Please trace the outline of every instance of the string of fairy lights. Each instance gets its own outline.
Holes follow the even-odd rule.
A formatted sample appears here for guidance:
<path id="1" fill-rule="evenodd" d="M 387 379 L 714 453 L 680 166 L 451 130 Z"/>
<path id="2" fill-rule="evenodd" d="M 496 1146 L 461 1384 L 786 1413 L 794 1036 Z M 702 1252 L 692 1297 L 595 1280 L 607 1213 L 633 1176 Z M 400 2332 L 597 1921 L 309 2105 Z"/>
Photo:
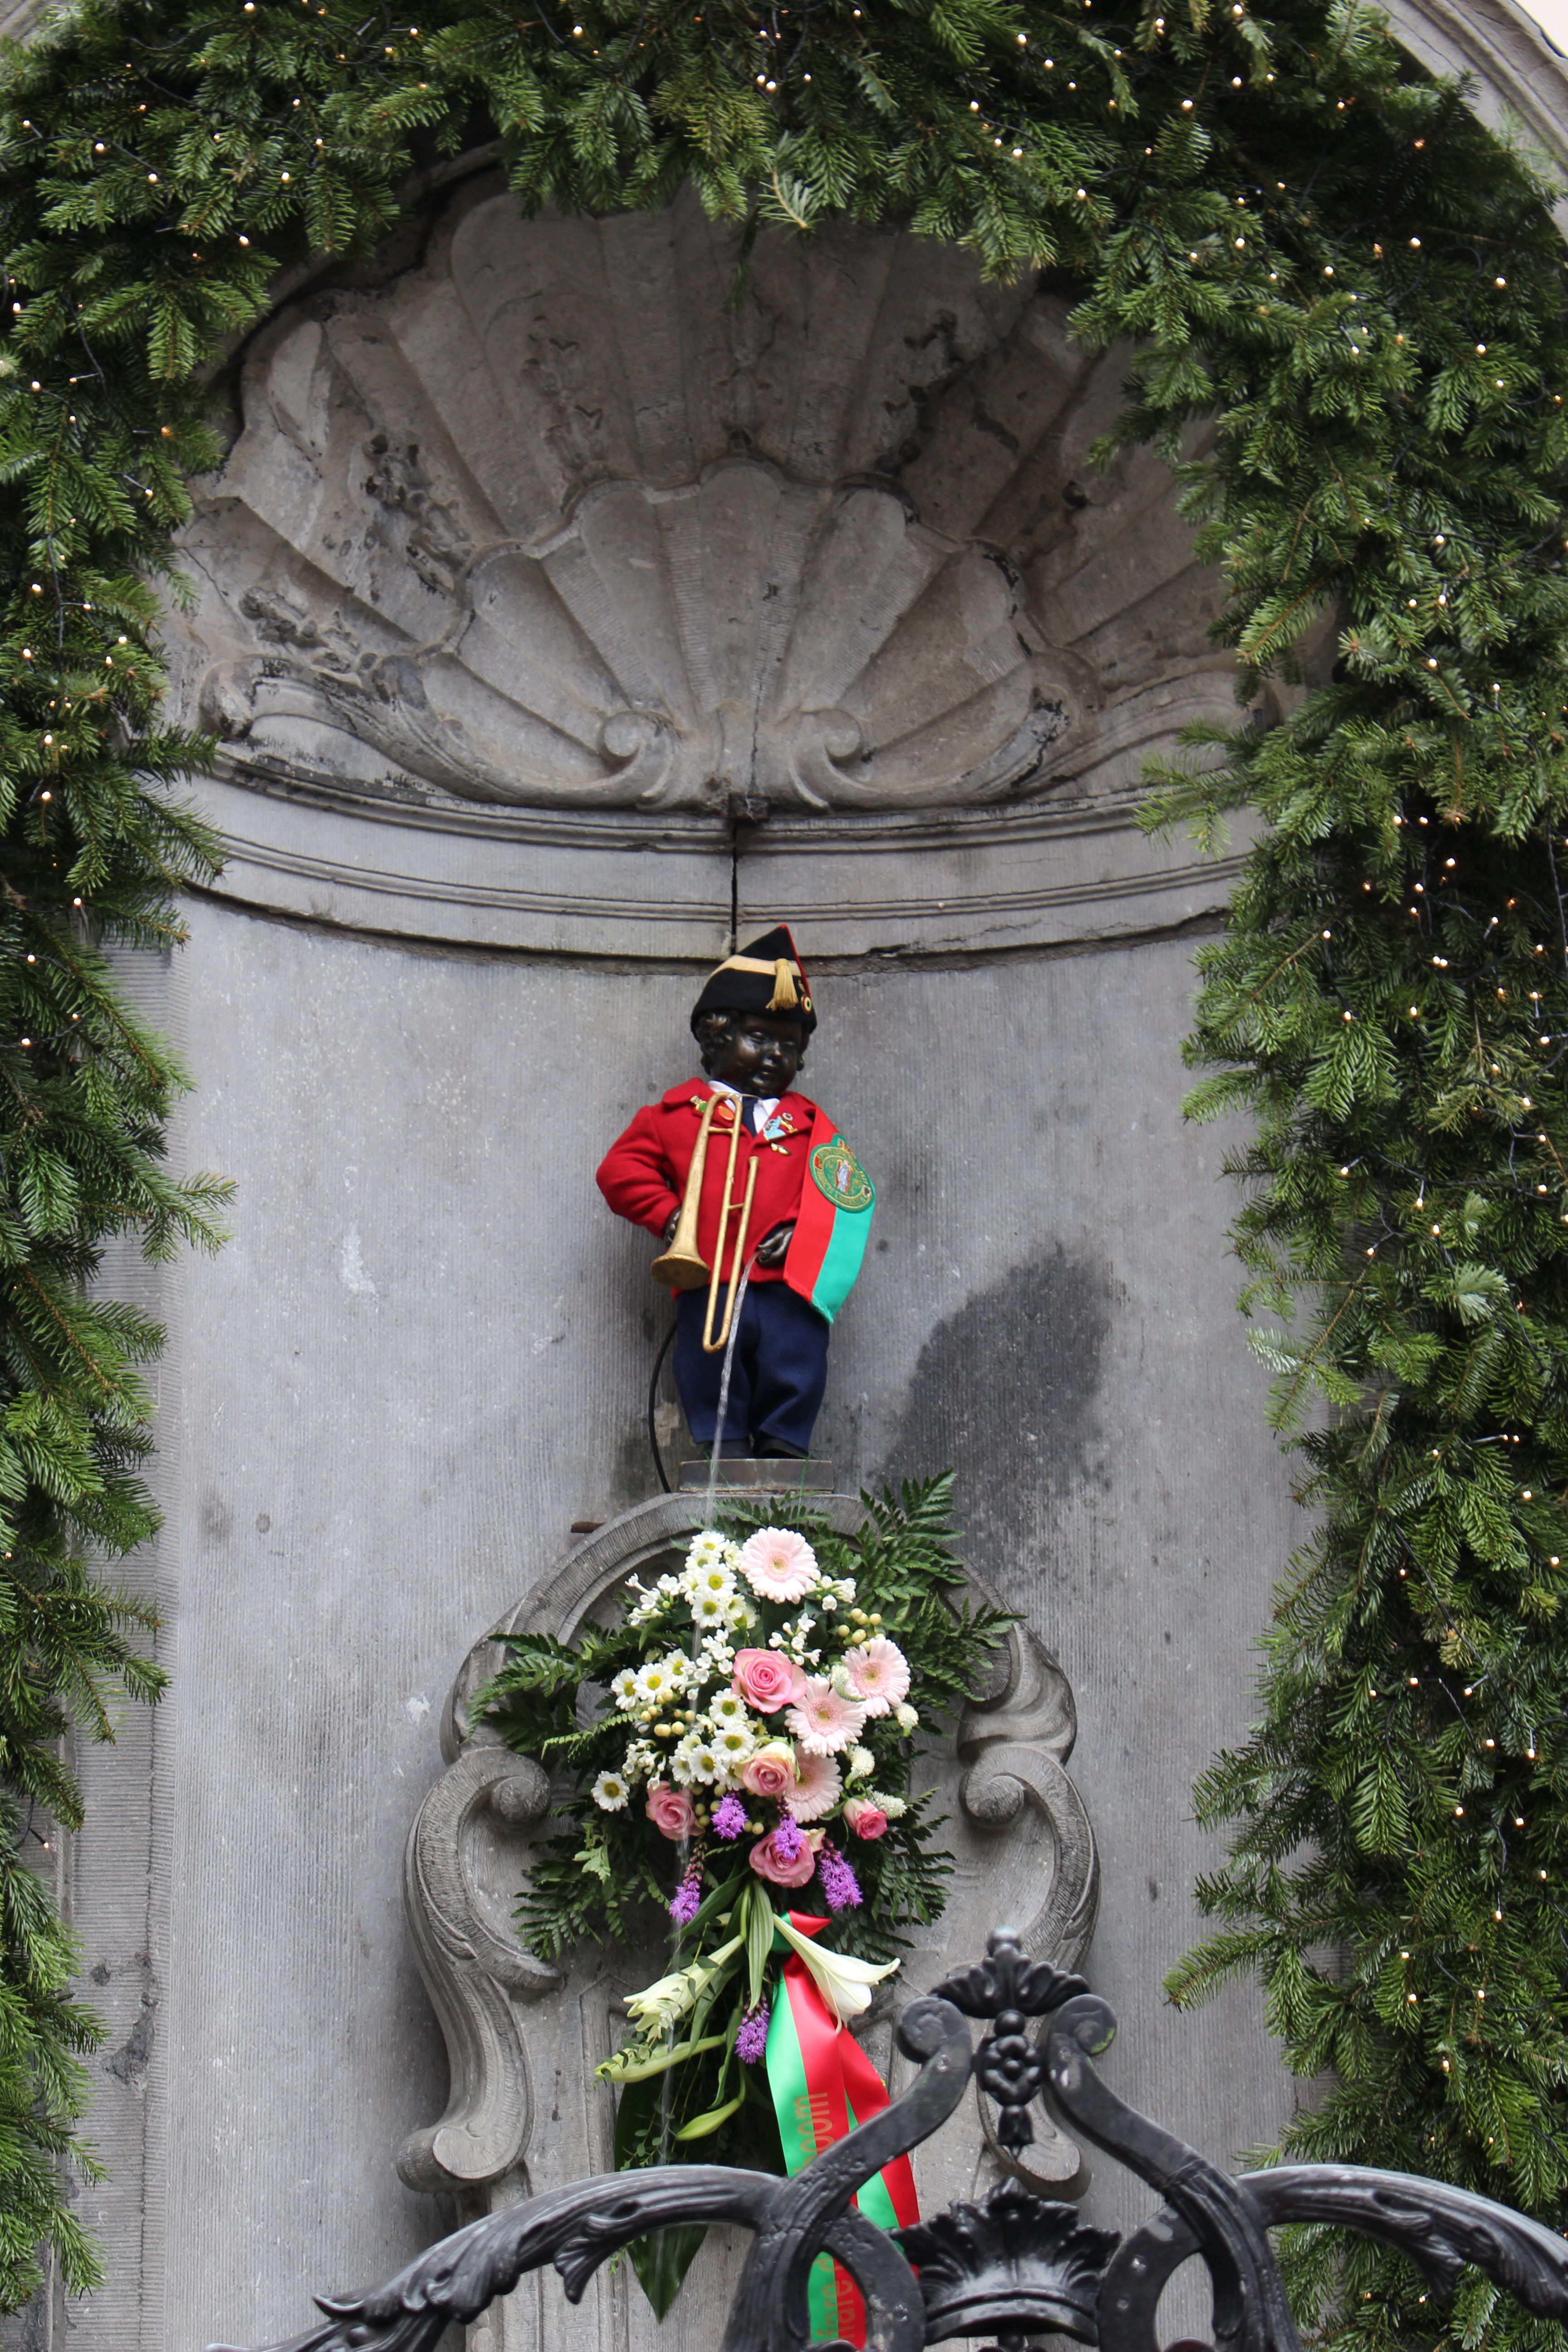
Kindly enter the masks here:
<path id="1" fill-rule="evenodd" d="M 1563 257 L 1544 203 L 1517 166 L 1478 167 L 1479 131 L 1353 11 L 1331 58 L 1306 0 L 1271 11 L 1232 0 L 1207 21 L 1106 6 L 877 10 L 826 0 L 783 7 L 530 5 L 503 25 L 444 5 L 408 15 L 323 0 L 249 0 L 221 13 L 162 0 L 130 17 L 92 1 L 7 68 L 0 94 L 0 499 L 16 584 L 0 610 L 0 772 L 9 898 L 0 898 L 0 1068 L 24 1078 L 121 1051 L 110 996 L 84 1002 L 72 954 L 116 913 L 120 849 L 139 824 L 149 898 L 200 866 L 200 835 L 172 822 L 168 786 L 205 754 L 164 718 L 153 577 L 190 509 L 185 481 L 216 458 L 207 372 L 267 310 L 276 273 L 374 245 L 423 167 L 482 149 L 531 206 L 664 204 L 684 176 L 738 235 L 851 215 L 966 242 L 996 274 L 1044 271 L 1092 339 L 1136 343 L 1127 434 L 1165 440 L 1200 499 L 1199 549 L 1227 573 L 1226 626 L 1247 682 L 1286 672 L 1328 609 L 1338 651 L 1289 715 L 1184 784 L 1190 802 L 1255 789 L 1279 831 L 1237 907 L 1235 940 L 1260 907 L 1252 963 L 1209 969 L 1207 1040 L 1289 1098 L 1250 1171 L 1271 1193 L 1242 1224 L 1276 1288 L 1321 1281 L 1328 1302 L 1310 1338 L 1274 1345 L 1288 1384 L 1335 1370 L 1343 1399 L 1384 1381 L 1375 1333 L 1428 1318 L 1481 1337 L 1517 1377 L 1445 1402 L 1408 1374 L 1388 1507 L 1374 1549 L 1388 1585 L 1362 1657 L 1323 1666 L 1323 1686 L 1376 1734 L 1409 1820 L 1438 1805 L 1482 1901 L 1474 1943 L 1400 1916 L 1363 1963 L 1392 1966 L 1442 2077 L 1472 2079 L 1505 2014 L 1521 1916 L 1564 1926 L 1557 1885 L 1568 1843 L 1550 1775 L 1568 1767 L 1568 1685 L 1527 1629 L 1565 1598 L 1553 1394 L 1568 1211 L 1568 1131 L 1558 1108 L 1568 1034 L 1568 913 L 1555 860 L 1567 848 L 1552 762 L 1568 742 L 1568 591 L 1563 579 Z M 1521 1601 L 1513 1646 L 1471 1622 L 1431 1518 L 1491 1510 Z M 1362 813 L 1297 814 L 1369 739 Z M 1479 2105 L 1453 2125 L 1479 2150 L 1500 2145 Z M 1194 459 L 1179 433 L 1206 419 L 1211 454 Z"/>

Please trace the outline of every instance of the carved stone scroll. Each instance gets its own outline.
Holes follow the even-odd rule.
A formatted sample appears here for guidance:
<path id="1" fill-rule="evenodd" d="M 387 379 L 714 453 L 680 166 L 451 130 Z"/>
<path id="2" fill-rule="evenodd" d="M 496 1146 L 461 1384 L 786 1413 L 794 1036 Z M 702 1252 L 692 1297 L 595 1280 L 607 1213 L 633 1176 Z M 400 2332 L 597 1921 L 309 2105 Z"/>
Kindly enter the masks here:
<path id="1" fill-rule="evenodd" d="M 410 2137 L 399 2155 L 399 2171 L 409 2186 L 437 2191 L 493 2181 L 517 2164 L 528 2137 L 531 2105 L 524 2048 L 513 2003 L 537 2000 L 561 1988 L 561 1971 L 525 1952 L 515 1937 L 481 1912 L 472 1879 L 474 1845 L 486 1811 L 514 1831 L 542 1819 L 549 1808 L 549 1781 L 539 1765 L 500 1746 L 475 1743 L 452 1763 L 426 1801 L 411 1831 L 405 1856 L 405 1906 L 425 1981 L 440 2019 L 449 2057 L 451 2093 L 447 2109 L 437 2126 Z"/>

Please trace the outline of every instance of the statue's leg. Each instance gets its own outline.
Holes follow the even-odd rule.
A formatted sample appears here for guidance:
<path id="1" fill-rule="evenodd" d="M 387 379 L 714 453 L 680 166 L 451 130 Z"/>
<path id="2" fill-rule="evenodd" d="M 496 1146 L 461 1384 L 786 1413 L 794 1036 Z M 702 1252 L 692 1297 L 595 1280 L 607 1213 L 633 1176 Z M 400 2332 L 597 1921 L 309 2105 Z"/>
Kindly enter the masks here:
<path id="1" fill-rule="evenodd" d="M 722 1352 L 707 1353 L 701 1344 L 709 1295 L 705 1289 L 680 1293 L 676 1301 L 677 1328 L 672 1358 L 675 1381 L 692 1437 L 704 1449 L 718 1441 L 717 1417 L 723 1363 Z M 752 1364 L 755 1349 L 754 1288 L 749 1286 L 741 1308 L 741 1328 L 735 1348 L 722 1441 L 726 1451 L 748 1454 L 751 1422 Z M 726 1293 L 721 1288 L 718 1321 L 721 1320 Z"/>
<path id="2" fill-rule="evenodd" d="M 752 1430 L 757 1454 L 766 1457 L 805 1457 L 809 1452 L 812 1433 L 825 1391 L 830 1325 L 816 1309 L 783 1283 L 753 1284 L 751 1296 L 755 1297 L 761 1328 L 752 1386 Z"/>

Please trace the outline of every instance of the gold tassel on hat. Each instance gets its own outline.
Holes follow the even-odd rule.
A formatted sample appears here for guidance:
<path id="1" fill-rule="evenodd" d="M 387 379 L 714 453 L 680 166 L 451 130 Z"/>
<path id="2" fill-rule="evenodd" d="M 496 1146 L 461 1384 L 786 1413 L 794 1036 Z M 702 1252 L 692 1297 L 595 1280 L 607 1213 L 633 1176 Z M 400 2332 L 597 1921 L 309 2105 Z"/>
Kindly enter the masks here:
<path id="1" fill-rule="evenodd" d="M 790 962 L 784 959 L 776 959 L 773 964 L 774 984 L 767 1009 L 770 1013 L 784 1013 L 794 1012 L 797 1005 L 797 995 Z"/>

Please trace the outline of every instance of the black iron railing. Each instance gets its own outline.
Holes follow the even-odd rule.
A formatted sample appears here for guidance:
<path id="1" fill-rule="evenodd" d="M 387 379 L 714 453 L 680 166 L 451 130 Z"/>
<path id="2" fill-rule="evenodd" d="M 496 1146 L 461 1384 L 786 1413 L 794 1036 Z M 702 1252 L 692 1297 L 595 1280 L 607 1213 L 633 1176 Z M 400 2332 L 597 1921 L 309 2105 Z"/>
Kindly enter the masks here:
<path id="1" fill-rule="evenodd" d="M 1029 1960 L 1010 1931 L 992 1934 L 986 1958 L 908 2005 L 898 2021 L 899 2046 L 921 2071 L 902 2096 L 791 2179 L 711 2165 L 685 2165 L 599 2177 L 504 2210 L 443 2240 L 385 2284 L 359 2298 L 317 2298 L 324 2322 L 271 2352 L 430 2352 L 451 2322 L 469 2322 L 529 2272 L 552 2262 L 574 2302 L 601 2262 L 634 2240 L 666 2226 L 731 2221 L 752 2230 L 752 2242 L 727 2322 L 722 2352 L 800 2352 L 808 2342 L 807 2275 L 817 2253 L 827 2251 L 854 2278 L 867 2307 L 868 2352 L 921 2352 L 925 2343 L 995 2330 L 1008 2347 L 1049 2331 L 1117 2352 L 1159 2352 L 1154 2319 L 1162 2290 L 1182 2262 L 1200 2255 L 1213 2280 L 1215 2342 L 1220 2352 L 1300 2352 L 1267 2231 L 1286 2222 L 1331 2222 L 1373 2235 L 1415 2260 L 1441 2295 L 1468 2263 L 1479 2267 L 1541 2317 L 1568 2319 L 1568 2242 L 1509 2207 L 1421 2177 L 1332 2165 L 1288 2167 L 1232 2178 L 1112 2094 L 1092 2063 L 1114 2036 L 1115 2016 L 1080 1979 Z M 1082 2223 L 1074 2206 L 1038 2199 L 1013 2179 L 896 2234 L 879 2230 L 850 2201 L 865 2181 L 933 2134 L 958 2106 L 972 2074 L 999 2107 L 998 2140 L 1017 2152 L 1033 2139 L 1028 2106 L 1045 2087 L 1075 2130 L 1153 2187 L 1165 2204 L 1124 2242 Z M 972 2048 L 969 2018 L 987 2023 L 978 2052 Z"/>

